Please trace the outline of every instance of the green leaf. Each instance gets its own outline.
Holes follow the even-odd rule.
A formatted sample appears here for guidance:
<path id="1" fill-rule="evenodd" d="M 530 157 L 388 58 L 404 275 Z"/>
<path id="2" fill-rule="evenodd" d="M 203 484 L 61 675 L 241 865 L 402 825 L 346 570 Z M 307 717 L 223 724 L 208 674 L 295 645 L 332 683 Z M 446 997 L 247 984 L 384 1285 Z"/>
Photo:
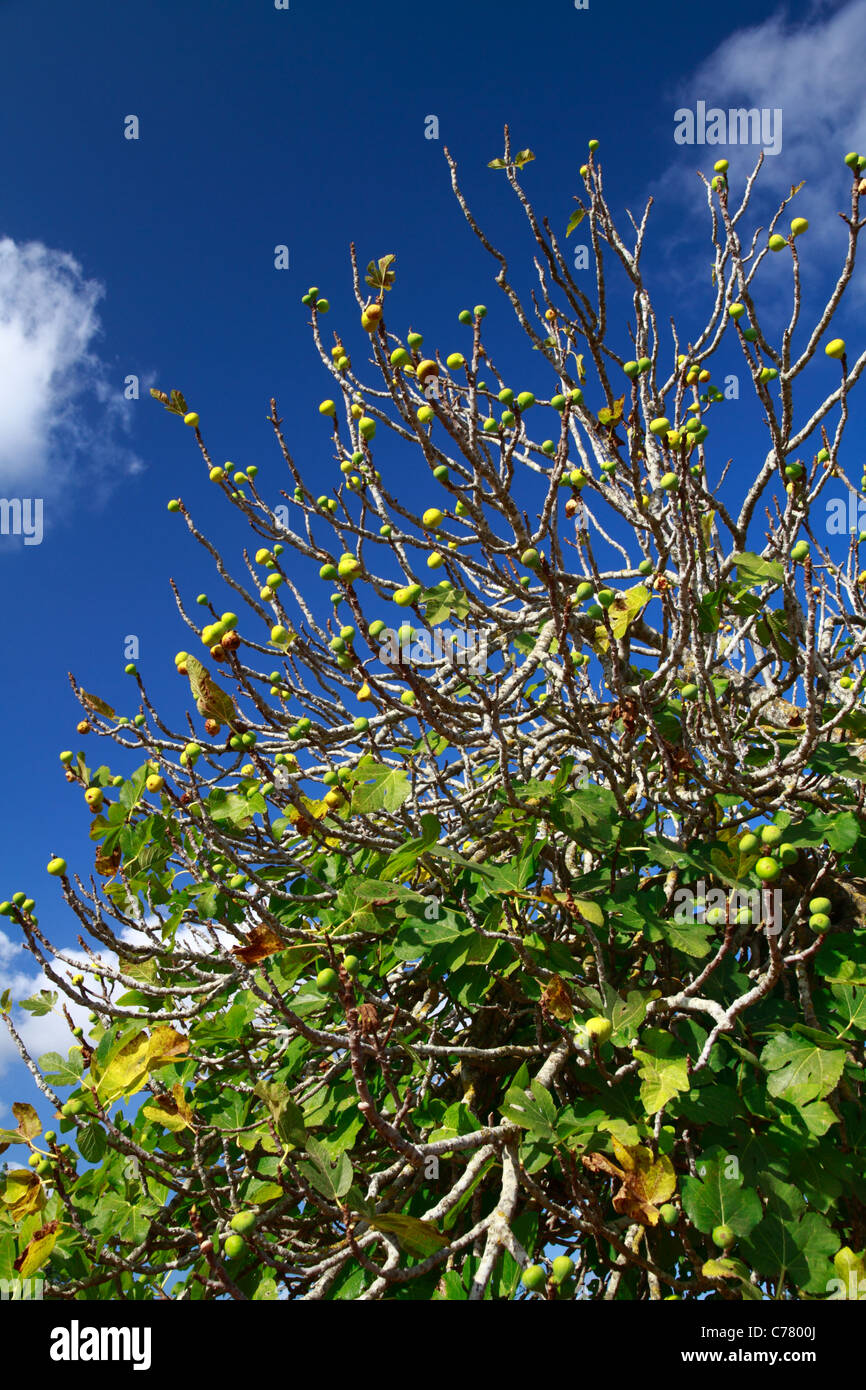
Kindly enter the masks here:
<path id="1" fill-rule="evenodd" d="M 719 1148 L 708 1151 L 697 1163 L 697 1177 L 687 1177 L 682 1180 L 681 1187 L 683 1206 L 691 1222 L 704 1234 L 710 1234 L 717 1225 L 728 1224 L 738 1237 L 745 1237 L 762 1221 L 763 1212 L 757 1191 L 743 1186 L 744 1179 L 738 1164 Z"/>
<path id="2" fill-rule="evenodd" d="M 37 995 L 33 995 L 29 999 L 20 1001 L 20 1007 L 31 1013 L 35 1017 L 41 1017 L 50 1013 L 57 999 L 57 993 L 42 989 Z"/>
<path id="3" fill-rule="evenodd" d="M 389 290 L 394 284 L 395 272 L 390 268 L 396 258 L 395 254 L 389 254 L 376 260 L 371 260 L 366 268 L 365 281 L 371 288 Z"/>
<path id="4" fill-rule="evenodd" d="M 305 1149 L 314 1163 L 299 1163 L 299 1168 L 319 1192 L 328 1200 L 335 1203 L 348 1192 L 352 1185 L 353 1169 L 347 1154 L 343 1151 L 337 1158 L 331 1158 L 321 1145 L 309 1135 L 305 1140 Z"/>
<path id="5" fill-rule="evenodd" d="M 836 1002 L 833 1007 L 834 1014 L 838 1014 L 842 1021 L 844 1032 L 851 1028 L 861 1031 L 866 1030 L 866 990 L 853 984 L 833 985 L 831 991 Z"/>
<path id="6" fill-rule="evenodd" d="M 604 924 L 604 914 L 600 906 L 591 900 L 585 899 L 574 898 L 573 902 L 580 915 L 593 926 L 601 928 Z"/>
<path id="7" fill-rule="evenodd" d="M 449 581 L 444 581 L 439 585 L 424 591 L 418 603 L 424 606 L 424 613 L 427 621 L 432 627 L 453 617 L 463 620 L 469 613 L 469 603 L 467 594 Z"/>
<path id="8" fill-rule="evenodd" d="M 304 1148 L 306 1135 L 303 1111 L 290 1097 L 289 1089 L 285 1082 L 270 1082 L 260 1079 L 253 1088 L 255 1094 L 264 1100 L 279 1136 L 284 1143 Z"/>
<path id="9" fill-rule="evenodd" d="M 844 744 L 821 742 L 816 745 L 808 759 L 808 765 L 822 775 L 831 775 L 859 781 L 866 781 L 866 762 L 852 754 Z"/>
<path id="10" fill-rule="evenodd" d="M 565 234 L 567 238 L 580 224 L 586 215 L 586 210 L 582 208 L 577 208 L 572 213 L 568 221 Z"/>
<path id="11" fill-rule="evenodd" d="M 83 1072 L 83 1061 L 81 1052 L 71 1051 L 67 1060 L 58 1053 L 49 1052 L 39 1057 L 39 1065 L 47 1082 L 52 1085 L 78 1086 Z"/>
<path id="12" fill-rule="evenodd" d="M 842 1048 L 830 1049 L 820 1048 L 806 1038 L 786 1033 L 778 1033 L 770 1040 L 762 1051 L 760 1060 L 771 1074 L 768 1080 L 769 1095 L 784 1098 L 799 1106 L 828 1095 L 838 1083 L 844 1067 L 845 1053 Z"/>
<path id="13" fill-rule="evenodd" d="M 208 796 L 206 803 L 208 815 L 218 826 L 229 826 L 232 830 L 239 831 L 248 828 L 254 817 L 254 810 L 247 798 L 236 793 L 215 787 Z"/>
<path id="14" fill-rule="evenodd" d="M 802 1292 L 819 1294 L 826 1293 L 828 1283 L 834 1276 L 833 1256 L 839 1249 L 839 1238 L 830 1228 L 822 1216 L 815 1212 L 809 1212 L 798 1222 L 783 1220 L 773 1214 L 768 1214 L 744 1245 L 743 1252 L 759 1274 L 774 1281 L 779 1288 L 783 1283 L 792 1283 Z"/>
<path id="15" fill-rule="evenodd" d="M 553 1140 L 557 1139 L 556 1124 L 556 1108 L 549 1092 L 537 1080 L 532 1079 L 529 1090 L 513 1088 L 509 1090 L 500 1109 L 504 1117 L 542 1139 Z"/>
<path id="16" fill-rule="evenodd" d="M 655 991 L 643 993 L 636 991 L 630 991 L 624 1000 L 610 991 L 611 997 L 607 997 L 607 1006 L 613 1029 L 613 1037 L 619 1045 L 627 1046 L 635 1036 L 645 1016 L 648 1002 L 656 993 Z"/>
<path id="17" fill-rule="evenodd" d="M 686 1056 L 678 1057 L 665 1057 L 635 1048 L 632 1055 L 640 1062 L 639 1073 L 641 1080 L 640 1094 L 641 1102 L 648 1116 L 654 1114 L 678 1094 L 689 1090 L 688 1060 Z"/>
<path id="18" fill-rule="evenodd" d="M 78 1144 L 81 1155 L 89 1163 L 99 1163 L 103 1157 L 107 1146 L 105 1131 L 97 1121 L 81 1128 L 78 1135 Z"/>
<path id="19" fill-rule="evenodd" d="M 520 151 L 509 161 L 501 157 L 495 159 L 489 162 L 487 167 L 494 169 L 505 169 L 516 166 L 518 169 L 535 158 L 534 153 L 527 148 Z"/>
<path id="20" fill-rule="evenodd" d="M 407 772 L 403 768 L 391 767 L 377 763 L 370 757 L 364 757 L 346 780 L 346 785 L 352 787 L 351 808 L 353 812 L 367 814 L 378 811 L 395 812 L 411 796 L 411 783 Z"/>
<path id="21" fill-rule="evenodd" d="M 784 567 L 781 562 L 766 560 L 752 552 L 743 552 L 733 557 L 733 561 L 737 568 L 738 580 L 749 587 L 770 582 L 778 584 L 782 583 L 784 578 Z"/>

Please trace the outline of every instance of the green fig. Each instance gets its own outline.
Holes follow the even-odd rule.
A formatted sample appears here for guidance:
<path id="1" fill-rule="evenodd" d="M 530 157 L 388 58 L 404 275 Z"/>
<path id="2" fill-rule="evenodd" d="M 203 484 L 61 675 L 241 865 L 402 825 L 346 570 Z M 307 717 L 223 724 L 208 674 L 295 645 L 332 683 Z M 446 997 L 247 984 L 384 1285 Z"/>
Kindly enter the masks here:
<path id="1" fill-rule="evenodd" d="M 574 1261 L 568 1255 L 561 1255 L 554 1258 L 552 1265 L 552 1283 L 559 1285 L 572 1276 L 575 1269 Z"/>
<path id="2" fill-rule="evenodd" d="M 590 1037 L 600 1043 L 606 1042 L 610 1037 L 612 1033 L 612 1024 L 610 1020 L 601 1016 L 590 1017 L 584 1026 L 586 1031 Z"/>
<path id="3" fill-rule="evenodd" d="M 543 1266 L 536 1264 L 531 1264 L 526 1267 L 523 1272 L 521 1277 L 521 1281 L 524 1287 L 530 1291 L 536 1291 L 542 1289 L 545 1285 L 547 1281 L 547 1275 Z"/>
<path id="4" fill-rule="evenodd" d="M 754 867 L 755 871 L 759 878 L 766 882 L 773 882 L 781 875 L 781 868 L 777 861 L 767 855 L 758 859 Z"/>

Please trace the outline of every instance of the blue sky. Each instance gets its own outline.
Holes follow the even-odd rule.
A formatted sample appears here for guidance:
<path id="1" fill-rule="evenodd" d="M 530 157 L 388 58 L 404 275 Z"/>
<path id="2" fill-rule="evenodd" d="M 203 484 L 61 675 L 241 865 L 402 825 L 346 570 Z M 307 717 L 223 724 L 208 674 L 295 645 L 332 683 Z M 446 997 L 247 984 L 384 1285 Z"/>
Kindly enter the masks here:
<path id="1" fill-rule="evenodd" d="M 764 7 L 737 2 L 689 11 L 671 0 L 654 6 L 557 0 L 540 4 L 439 1 L 426 6 L 293 0 L 285 12 L 266 0 L 45 7 L 0 0 L 0 497 L 43 498 L 45 532 L 40 546 L 0 534 L 6 787 L 0 860 L 0 898 L 21 887 L 37 898 L 40 923 L 58 942 L 73 943 L 76 930 L 43 866 L 58 851 L 83 873 L 92 862 L 87 812 L 60 772 L 59 749 L 81 746 L 66 672 L 132 714 L 134 685 L 123 673 L 125 637 L 138 637 L 141 667 L 157 707 L 184 708 L 171 657 L 188 642 L 166 581 L 171 573 L 187 596 L 206 588 L 225 607 L 208 565 L 165 502 L 182 494 L 199 524 L 236 562 L 247 536 L 203 475 L 191 433 L 148 398 L 149 385 L 183 389 L 217 461 L 254 462 L 284 486 L 265 414 L 275 394 L 295 456 L 330 489 L 334 472 L 329 435 L 315 407 L 331 386 L 312 347 L 300 297 L 313 282 L 332 300 L 331 325 L 344 331 L 361 358 L 347 249 L 354 238 L 361 261 L 395 251 L 398 283 L 388 303 L 392 327 L 418 327 L 445 352 L 466 345 L 457 310 L 481 301 L 490 305 L 489 336 L 499 362 L 530 377 L 539 364 L 519 348 L 512 319 L 493 284 L 493 266 L 471 235 L 451 194 L 443 144 L 455 155 L 472 208 L 528 285 L 532 246 L 504 179 L 485 167 L 501 151 L 503 123 L 538 156 L 525 172 L 526 190 L 562 235 L 589 137 L 600 138 L 607 194 L 621 222 L 654 194 L 651 277 L 664 318 L 681 312 L 687 335 L 709 290 L 705 202 L 694 171 L 726 152 L 739 179 L 757 153 L 676 145 L 673 113 L 697 102 L 782 109 L 782 152 L 767 159 L 763 187 L 774 197 L 805 177 L 799 208 L 814 224 L 803 246 L 808 308 L 824 296 L 844 238 L 837 214 L 850 197 L 843 152 L 866 147 L 866 3 Z M 0 982 L 21 997 L 39 982 L 8 923 L 0 934 Z M 0 1123 L 30 1082 L 0 1033 Z M 37 1053 L 69 1037 L 49 1019 L 27 1027 Z M 726 456 L 760 443 L 745 412 Z M 785 280 L 781 257 L 766 271 L 770 293 Z M 122 398 L 129 373 L 141 378 L 141 400 Z M 289 247 L 290 270 L 274 269 L 274 247 Z M 406 501 L 426 503 L 406 470 Z M 130 114 L 141 123 L 137 141 L 123 138 Z M 439 140 L 424 138 L 429 115 L 439 118 Z M 857 311 L 839 325 L 856 338 Z M 624 303 L 616 330 L 626 351 Z"/>

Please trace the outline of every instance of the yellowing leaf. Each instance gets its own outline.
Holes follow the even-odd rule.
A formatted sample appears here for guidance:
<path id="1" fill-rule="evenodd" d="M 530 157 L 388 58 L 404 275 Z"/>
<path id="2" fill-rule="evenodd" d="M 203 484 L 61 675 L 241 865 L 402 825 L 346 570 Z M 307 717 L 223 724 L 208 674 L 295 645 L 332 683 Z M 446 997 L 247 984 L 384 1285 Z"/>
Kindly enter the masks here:
<path id="1" fill-rule="evenodd" d="M 86 708 L 101 714 L 107 717 L 114 717 L 115 711 L 109 704 L 99 697 L 79 687 L 79 692 L 82 702 Z"/>
<path id="2" fill-rule="evenodd" d="M 22 1253 L 15 1262 L 14 1267 L 22 1281 L 28 1279 L 48 1261 L 56 1242 L 60 1224 L 57 1220 L 48 1223 L 35 1232 Z"/>
<path id="3" fill-rule="evenodd" d="M 648 1115 L 654 1114 L 679 1092 L 689 1091 L 688 1059 L 684 1057 L 662 1057 L 634 1048 L 634 1056 L 640 1064 L 639 1073 L 641 1080 L 640 1099 Z"/>
<path id="4" fill-rule="evenodd" d="M 42 1131 L 41 1122 L 33 1106 L 27 1103 L 15 1102 L 12 1106 L 13 1114 L 18 1122 L 18 1129 L 23 1139 L 31 1139 L 37 1137 Z"/>
<path id="5" fill-rule="evenodd" d="M 613 1163 L 602 1153 L 583 1154 L 582 1161 L 591 1171 L 600 1171 L 622 1180 L 622 1185 L 613 1198 L 614 1209 L 620 1214 L 646 1225 L 655 1226 L 659 1219 L 659 1207 L 672 1196 L 676 1188 L 676 1174 L 671 1161 L 666 1155 L 654 1160 L 651 1151 L 643 1145 L 625 1145 L 613 1134 L 611 1142 L 621 1167 Z"/>
<path id="6" fill-rule="evenodd" d="M 192 1126 L 192 1109 L 185 1100 L 181 1083 L 175 1081 L 170 1095 L 164 1095 L 143 1107 L 144 1115 L 173 1132 Z"/>
<path id="7" fill-rule="evenodd" d="M 542 994 L 541 1001 L 542 1010 L 562 1021 L 569 1021 L 573 1015 L 573 1006 L 570 994 L 564 982 L 560 976 L 554 974 L 548 982 Z"/>
<path id="8" fill-rule="evenodd" d="M 866 1278 L 866 1252 L 854 1253 L 849 1246 L 844 1246 L 832 1257 L 837 1276 L 845 1286 L 845 1298 L 858 1299 L 862 1281 Z"/>
<path id="9" fill-rule="evenodd" d="M 638 585 L 614 599 L 607 611 L 609 621 L 615 638 L 621 641 L 631 624 L 639 614 L 651 597 L 649 591 L 642 585 Z M 609 646 L 606 629 L 602 624 L 598 624 L 595 630 L 594 649 L 599 653 L 605 653 Z"/>
<path id="10" fill-rule="evenodd" d="M 30 1169 L 11 1170 L 7 1173 L 4 1190 L 0 1199 L 9 1209 L 12 1217 L 16 1222 L 43 1209 L 47 1200 L 41 1179 Z"/>
<path id="11" fill-rule="evenodd" d="M 574 904 L 582 917 L 596 927 L 603 927 L 604 923 L 604 917 L 603 912 L 599 905 L 593 901 L 582 899 L 573 899 Z"/>
<path id="12" fill-rule="evenodd" d="M 91 1072 L 101 1101 L 108 1103 L 121 1097 L 135 1094 L 143 1085 L 150 1071 L 163 1065 L 188 1051 L 190 1041 L 166 1025 L 161 1025 L 150 1036 L 144 1031 L 137 1034 L 112 1056 L 104 1070 L 94 1060 L 91 1065 Z"/>
<path id="13" fill-rule="evenodd" d="M 369 1223 L 374 1229 L 394 1235 L 402 1247 L 408 1252 L 424 1258 L 447 1246 L 449 1242 L 447 1237 L 443 1236 L 431 1222 L 403 1214 L 382 1214 L 370 1219 Z"/>

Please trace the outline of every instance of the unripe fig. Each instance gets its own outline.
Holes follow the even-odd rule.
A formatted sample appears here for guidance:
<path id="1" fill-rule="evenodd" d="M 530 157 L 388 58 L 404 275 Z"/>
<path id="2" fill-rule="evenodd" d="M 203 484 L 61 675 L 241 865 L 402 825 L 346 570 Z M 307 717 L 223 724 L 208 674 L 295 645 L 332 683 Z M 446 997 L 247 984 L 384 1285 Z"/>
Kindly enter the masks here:
<path id="1" fill-rule="evenodd" d="M 589 1019 L 584 1026 L 589 1036 L 600 1043 L 604 1043 L 610 1038 L 612 1031 L 612 1024 L 610 1020 L 602 1017 L 597 1016 Z"/>
<path id="2" fill-rule="evenodd" d="M 521 1277 L 521 1281 L 523 1285 L 527 1290 L 534 1291 L 542 1289 L 545 1285 L 547 1281 L 547 1275 L 543 1266 L 536 1264 L 526 1266 Z"/>
<path id="3" fill-rule="evenodd" d="M 755 871 L 760 878 L 766 882 L 771 882 L 776 880 L 781 874 L 781 867 L 777 861 L 767 856 L 760 858 L 755 865 Z"/>

